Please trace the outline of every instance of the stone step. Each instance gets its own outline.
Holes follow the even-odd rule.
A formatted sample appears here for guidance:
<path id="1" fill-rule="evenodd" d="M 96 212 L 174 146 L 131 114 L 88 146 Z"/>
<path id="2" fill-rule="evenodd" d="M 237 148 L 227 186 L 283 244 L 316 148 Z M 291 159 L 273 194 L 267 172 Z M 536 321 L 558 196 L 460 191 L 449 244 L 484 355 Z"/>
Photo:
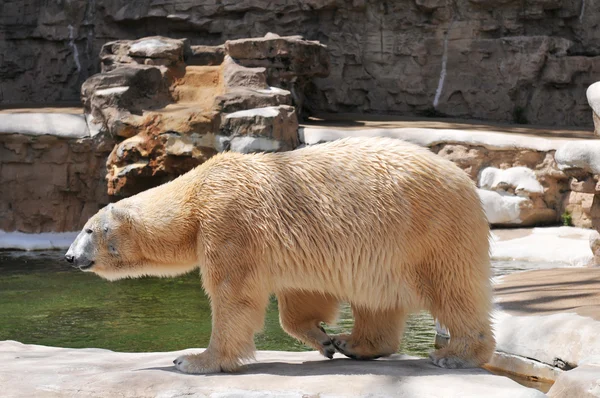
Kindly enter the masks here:
<path id="1" fill-rule="evenodd" d="M 185 75 L 179 79 L 178 84 L 194 86 L 218 86 L 221 82 L 221 70 L 220 66 L 187 66 L 185 69 Z"/>

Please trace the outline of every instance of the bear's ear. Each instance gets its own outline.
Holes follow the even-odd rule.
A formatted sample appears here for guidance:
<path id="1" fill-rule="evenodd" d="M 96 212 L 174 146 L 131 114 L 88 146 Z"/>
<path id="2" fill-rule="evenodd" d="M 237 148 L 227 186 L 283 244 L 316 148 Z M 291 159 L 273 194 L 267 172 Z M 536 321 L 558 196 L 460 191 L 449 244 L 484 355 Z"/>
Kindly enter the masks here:
<path id="1" fill-rule="evenodd" d="M 131 222 L 133 217 L 131 212 L 129 209 L 122 207 L 121 206 L 117 207 L 112 204 L 110 205 L 109 206 L 109 210 L 113 218 L 114 217 L 117 221 L 124 222 Z"/>

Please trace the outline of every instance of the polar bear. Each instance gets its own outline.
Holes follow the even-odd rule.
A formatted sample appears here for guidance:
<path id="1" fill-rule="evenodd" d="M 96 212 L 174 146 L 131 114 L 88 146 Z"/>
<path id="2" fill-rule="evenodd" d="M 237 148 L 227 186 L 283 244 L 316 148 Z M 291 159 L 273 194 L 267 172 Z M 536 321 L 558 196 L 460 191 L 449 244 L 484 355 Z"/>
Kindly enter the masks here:
<path id="1" fill-rule="evenodd" d="M 355 359 L 372 359 L 397 352 L 407 314 L 425 308 L 451 331 L 450 344 L 430 354 L 434 364 L 448 368 L 477 367 L 488 361 L 496 345 L 490 323 L 491 295 L 488 234 L 489 227 L 473 182 L 459 167 L 421 147 L 399 140 L 379 138 L 349 138 L 282 153 L 246 154 L 227 152 L 215 156 L 200 166 L 170 182 L 105 207 L 91 218 L 66 253 L 66 259 L 81 270 L 93 272 L 109 280 L 147 275 L 170 277 L 199 268 L 204 288 L 211 299 L 212 331 L 209 347 L 200 354 L 181 356 L 174 361 L 176 368 L 185 373 L 233 372 L 254 354 L 254 334 L 262 328 L 270 293 L 278 297 L 281 325 L 286 332 L 332 359 L 335 351 Z M 320 324 L 334 322 L 340 302 L 350 302 L 356 324 L 350 334 L 329 336 Z"/>

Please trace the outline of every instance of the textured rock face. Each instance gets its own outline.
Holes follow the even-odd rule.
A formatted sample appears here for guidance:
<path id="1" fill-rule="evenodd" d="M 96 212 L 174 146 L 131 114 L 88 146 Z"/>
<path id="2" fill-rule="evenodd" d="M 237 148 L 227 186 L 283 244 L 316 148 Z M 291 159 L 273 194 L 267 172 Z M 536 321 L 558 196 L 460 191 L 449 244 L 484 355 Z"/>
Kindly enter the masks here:
<path id="1" fill-rule="evenodd" d="M 109 202 L 104 181 L 106 157 L 112 147 L 112 143 L 90 138 L 67 138 L 47 135 L 37 136 L 18 134 L 0 134 L 0 214 L 0 230 L 11 231 L 16 230 L 28 232 L 71 231 L 81 228 L 89 218 Z"/>
<path id="2" fill-rule="evenodd" d="M 228 150 L 244 152 L 291 150 L 298 146 L 298 111 L 302 109 L 303 90 L 312 77 L 327 75 L 329 65 L 327 53 L 323 45 L 296 37 L 286 37 L 270 34 L 263 38 L 231 41 L 222 46 L 190 46 L 188 41 L 156 36 L 130 41 L 108 42 L 101 50 L 102 73 L 92 76 L 82 85 L 82 97 L 90 131 L 94 135 L 114 137 L 117 143 L 107 160 L 108 194 L 115 196 L 129 196 L 172 179 L 199 165 L 218 152 Z M 289 87 L 292 92 L 276 87 L 271 84 Z"/>
<path id="3" fill-rule="evenodd" d="M 0 103 L 78 100 L 79 85 L 100 68 L 96 56 L 103 44 L 110 41 L 156 35 L 189 38 L 191 58 L 219 60 L 219 50 L 203 51 L 201 45 L 219 45 L 228 40 L 263 36 L 269 32 L 285 35 L 302 35 L 308 40 L 316 40 L 328 46 L 331 56 L 331 74 L 309 85 L 304 105 L 311 110 L 345 112 L 387 112 L 410 114 L 438 112 L 453 116 L 548 124 L 592 125 L 592 116 L 585 97 L 586 88 L 600 75 L 600 45 L 596 35 L 600 19 L 600 2 L 587 0 L 560 1 L 476 0 L 412 0 L 404 2 L 331 0 L 302 2 L 283 0 L 276 2 L 242 0 L 217 2 L 164 0 L 160 2 L 116 0 L 111 2 L 79 1 L 52 3 L 27 0 L 5 0 L 0 6 L 0 51 L 3 57 L 0 67 Z M 151 55 L 144 46 L 133 53 Z M 160 65 L 170 59 L 155 58 Z"/>

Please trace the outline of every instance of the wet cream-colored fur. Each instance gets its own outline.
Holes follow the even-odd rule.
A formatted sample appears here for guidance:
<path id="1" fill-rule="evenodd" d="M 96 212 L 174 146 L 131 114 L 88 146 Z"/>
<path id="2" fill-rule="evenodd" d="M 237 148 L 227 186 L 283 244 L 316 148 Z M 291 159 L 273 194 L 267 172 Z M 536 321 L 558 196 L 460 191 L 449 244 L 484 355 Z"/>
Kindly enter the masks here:
<path id="1" fill-rule="evenodd" d="M 180 371 L 191 373 L 233 371 L 254 352 L 253 335 L 262 328 L 270 293 L 277 294 L 283 330 L 331 358 L 335 350 L 353 358 L 373 358 L 393 354 L 398 348 L 406 315 L 425 308 L 451 331 L 450 345 L 430 355 L 436 365 L 451 368 L 479 366 L 489 360 L 495 345 L 490 325 L 491 294 L 487 221 L 472 180 L 455 165 L 418 146 L 392 139 L 352 138 L 283 153 L 263 154 L 222 153 L 174 181 L 123 200 L 102 210 L 89 221 L 70 251 L 84 259 L 90 270 L 110 280 L 131 276 L 151 275 L 170 276 L 200 268 L 204 287 L 211 299 L 213 324 L 210 344 L 204 353 L 180 357 L 173 362 Z M 340 302 L 350 302 L 356 323 L 350 335 L 328 336 L 319 324 L 334 321 Z"/>

